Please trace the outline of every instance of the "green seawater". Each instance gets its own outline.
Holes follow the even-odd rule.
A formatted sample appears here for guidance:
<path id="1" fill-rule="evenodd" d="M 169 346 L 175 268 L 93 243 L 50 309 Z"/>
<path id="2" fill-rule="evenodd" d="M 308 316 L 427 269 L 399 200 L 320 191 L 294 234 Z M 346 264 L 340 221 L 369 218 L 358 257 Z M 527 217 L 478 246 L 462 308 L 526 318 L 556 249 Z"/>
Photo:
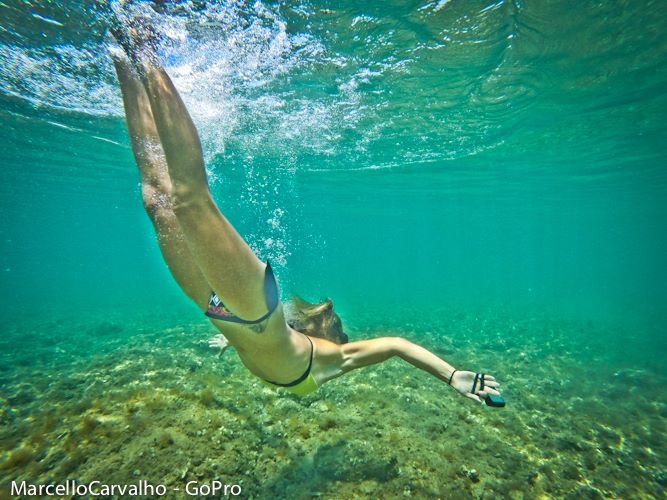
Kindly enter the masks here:
<path id="1" fill-rule="evenodd" d="M 142 479 L 168 485 L 170 497 L 192 480 L 242 484 L 242 498 L 664 498 L 666 483 L 667 230 L 667 19 L 660 1 L 553 1 L 219 2 L 130 2 L 130 8 L 148 15 L 161 34 L 160 55 L 200 130 L 212 192 L 222 210 L 262 259 L 272 259 L 285 301 L 294 292 L 312 301 L 331 296 L 352 340 L 396 334 L 422 344 L 458 367 L 491 372 L 502 382 L 508 408 L 494 411 L 458 397 L 443 384 L 397 360 L 348 375 L 302 400 L 268 390 L 247 373 L 232 350 L 219 359 L 205 345 L 214 330 L 181 292 L 165 267 L 144 209 L 117 82 L 108 52 L 109 2 L 3 0 L 0 13 L 0 498 L 11 497 L 10 482 L 55 483 L 71 478 L 129 484 Z"/>

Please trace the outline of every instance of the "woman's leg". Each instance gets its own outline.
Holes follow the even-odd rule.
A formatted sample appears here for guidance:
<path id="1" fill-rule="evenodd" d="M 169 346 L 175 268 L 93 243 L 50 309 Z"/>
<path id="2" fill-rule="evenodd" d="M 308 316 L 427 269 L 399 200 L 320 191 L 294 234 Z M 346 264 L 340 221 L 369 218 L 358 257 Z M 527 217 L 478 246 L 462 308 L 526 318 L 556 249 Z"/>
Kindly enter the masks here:
<path id="1" fill-rule="evenodd" d="M 130 61 L 121 56 L 112 55 L 121 88 L 129 133 L 136 162 L 140 171 L 143 203 L 155 229 L 160 248 L 165 261 L 175 279 L 184 291 L 202 310 L 206 309 L 211 288 L 198 266 L 186 243 L 180 226 L 171 206 L 171 182 L 168 175 L 166 162 L 145 89 L 132 67 Z"/>
<path id="2" fill-rule="evenodd" d="M 157 129 L 165 155 L 172 184 L 173 210 L 179 222 L 188 245 L 206 279 L 232 312 L 243 318 L 251 319 L 267 313 L 264 297 L 264 265 L 230 223 L 221 213 L 212 198 L 208 186 L 199 136 L 183 101 L 165 70 L 155 63 L 156 58 L 150 52 L 150 48 L 141 46 L 141 40 L 135 39 L 131 54 L 146 90 Z"/>

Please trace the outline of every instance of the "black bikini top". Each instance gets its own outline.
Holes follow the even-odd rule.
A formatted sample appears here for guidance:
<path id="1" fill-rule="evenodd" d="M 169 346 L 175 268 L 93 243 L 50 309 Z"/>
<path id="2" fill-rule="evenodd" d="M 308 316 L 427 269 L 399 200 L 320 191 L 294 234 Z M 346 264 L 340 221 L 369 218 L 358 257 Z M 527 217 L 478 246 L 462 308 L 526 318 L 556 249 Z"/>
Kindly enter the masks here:
<path id="1" fill-rule="evenodd" d="M 248 325 L 252 325 L 260 323 L 269 317 L 279 304 L 279 296 L 277 283 L 269 261 L 267 259 L 264 278 L 264 287 L 265 301 L 268 312 L 256 320 L 245 320 L 235 315 L 229 311 L 220 298 L 212 291 L 209 301 L 208 308 L 204 315 L 218 320 Z"/>

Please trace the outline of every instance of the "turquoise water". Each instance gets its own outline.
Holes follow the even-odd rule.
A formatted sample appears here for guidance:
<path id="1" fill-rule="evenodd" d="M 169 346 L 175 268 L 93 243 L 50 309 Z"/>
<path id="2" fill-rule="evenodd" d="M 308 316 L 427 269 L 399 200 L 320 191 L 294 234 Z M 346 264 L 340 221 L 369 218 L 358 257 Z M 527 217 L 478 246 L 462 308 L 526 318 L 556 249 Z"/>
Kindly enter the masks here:
<path id="1" fill-rule="evenodd" d="M 520 483 L 471 481 L 451 456 L 451 489 L 410 489 L 412 496 L 453 498 L 484 494 L 582 498 L 589 487 L 608 498 L 658 497 L 664 494 L 665 359 L 667 312 L 667 174 L 665 158 L 667 94 L 667 19 L 661 2 L 476 2 L 423 0 L 419 2 L 166 3 L 150 16 L 165 35 L 160 54 L 189 108 L 202 137 L 212 189 L 220 207 L 261 257 L 273 260 L 285 299 L 292 291 L 312 300 L 331 296 L 353 338 L 397 333 L 432 347 L 454 342 L 454 349 L 438 352 L 461 366 L 479 362 L 503 380 L 514 407 L 506 413 L 508 419 L 540 411 L 546 422 L 564 409 L 532 399 L 548 377 L 563 377 L 568 388 L 561 396 L 570 418 L 558 439 L 585 442 L 574 420 L 597 420 L 627 444 L 631 458 L 616 458 L 571 477 L 555 466 L 555 478 Z M 145 346 L 176 327 L 198 333 L 177 338 L 179 367 L 212 362 L 206 350 L 187 347 L 212 333 L 168 275 L 143 208 L 118 87 L 107 50 L 108 3 L 0 2 L 0 110 L 3 126 L 0 151 L 0 317 L 5 325 L 1 396 L 4 402 L 2 448 L 8 458 L 35 434 L 35 424 L 62 393 L 37 381 L 46 374 L 65 386 L 82 373 L 113 373 L 117 349 L 134 347 L 160 370 L 171 363 Z M 338 477 L 299 490 L 299 458 L 286 454 L 293 474 L 261 490 L 269 474 L 246 477 L 254 496 L 316 492 L 334 497 L 336 480 L 351 485 L 346 494 L 391 496 L 402 489 L 411 465 L 398 456 L 398 475 Z M 52 444 L 16 468 L 5 465 L 3 478 L 45 479 L 34 467 L 58 445 Z M 522 460 L 543 464 L 554 453 L 581 455 L 585 451 L 546 440 L 541 457 L 525 451 Z M 591 397 L 601 405 L 614 393 L 628 417 L 605 420 L 605 411 L 582 404 Z M 381 392 L 402 429 L 424 408 L 413 410 Z M 72 388 L 61 411 L 79 415 L 95 406 L 74 408 L 83 395 Z M 392 382 L 412 373 L 397 362 L 381 370 Z M 526 431 L 512 447 L 538 447 L 539 435 Z M 133 465 L 99 467 L 99 471 L 120 470 L 118 479 L 132 480 Z M 477 412 L 449 395 L 446 412 Z M 405 436 L 389 441 L 374 437 L 377 449 L 401 448 Z M 239 392 L 250 390 L 236 360 Z M 421 391 L 437 391 L 433 380 L 419 378 Z M 476 461 L 492 460 L 493 450 L 477 450 Z M 432 471 L 422 473 L 438 484 L 450 481 Z M 73 346 L 65 359 L 56 356 L 63 344 Z M 335 389 L 315 397 L 336 402 Z M 448 431 L 435 431 L 428 439 L 448 439 Z M 83 464 L 68 471 L 88 479 Z M 17 396 L 28 386 L 35 393 L 28 399 Z M 361 397 L 358 411 L 373 413 Z M 212 375 L 196 391 L 217 383 Z M 502 416 L 486 416 L 502 429 Z M 237 399 L 224 391 L 217 401 Z M 454 449 L 467 438 L 453 436 Z M 141 379 L 141 366 L 130 373 Z"/>

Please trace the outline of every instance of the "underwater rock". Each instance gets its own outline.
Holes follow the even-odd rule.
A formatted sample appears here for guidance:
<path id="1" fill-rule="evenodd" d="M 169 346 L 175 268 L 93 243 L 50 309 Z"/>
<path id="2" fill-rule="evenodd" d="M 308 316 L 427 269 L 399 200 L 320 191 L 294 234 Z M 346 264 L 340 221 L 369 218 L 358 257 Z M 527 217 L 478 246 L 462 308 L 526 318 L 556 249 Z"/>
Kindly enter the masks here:
<path id="1" fill-rule="evenodd" d="M 659 484 L 664 487 L 667 486 L 667 471 L 659 471 L 652 475 L 652 479 Z"/>
<path id="2" fill-rule="evenodd" d="M 561 477 L 571 480 L 576 481 L 580 480 L 582 477 L 581 473 L 578 467 L 571 463 L 569 463 L 562 466 Z"/>
<path id="3" fill-rule="evenodd" d="M 604 495 L 598 490 L 590 486 L 586 485 L 580 485 L 577 489 L 571 492 L 566 496 L 566 500 L 580 500 L 585 499 L 596 500 L 600 500 L 604 499 Z"/>
<path id="4" fill-rule="evenodd" d="M 352 481 L 373 480 L 381 482 L 390 480 L 398 476 L 397 458 L 381 456 L 377 453 L 359 444 L 351 442 L 340 442 L 334 445 L 326 444 L 319 447 L 314 457 L 314 466 L 319 475 L 328 480 L 343 481 Z"/>
<path id="5" fill-rule="evenodd" d="M 9 424 L 14 421 L 16 413 L 14 409 L 6 399 L 0 397 L 0 425 L 4 426 Z"/>
<path id="6" fill-rule="evenodd" d="M 459 476 L 463 477 L 467 477 L 469 479 L 473 482 L 476 483 L 480 480 L 478 471 L 475 469 L 469 469 L 465 466 L 461 466 L 460 470 L 459 471 Z"/>
<path id="7" fill-rule="evenodd" d="M 8 397 L 9 403 L 13 406 L 17 406 L 26 405 L 32 402 L 37 398 L 35 389 L 32 385 L 28 384 L 21 384 L 16 388 L 15 392 Z"/>
<path id="8" fill-rule="evenodd" d="M 585 450 L 585 448 L 581 442 L 577 440 L 576 436 L 560 436 L 554 440 L 554 443 L 559 450 L 564 451 L 569 451 L 580 452 Z"/>
<path id="9" fill-rule="evenodd" d="M 11 451 L 4 462 L 0 463 L 0 469 L 14 469 L 18 468 L 23 467 L 27 464 L 34 459 L 35 451 L 30 447 L 25 445 Z"/>
<path id="10" fill-rule="evenodd" d="M 338 426 L 338 422 L 334 418 L 328 417 L 319 422 L 318 424 L 321 430 L 325 431 L 333 429 L 337 427 Z"/>
<path id="11" fill-rule="evenodd" d="M 629 384 L 634 386 L 640 384 L 646 380 L 648 374 L 645 370 L 637 369 L 622 369 L 617 371 L 613 374 L 616 382 L 625 384 Z"/>

